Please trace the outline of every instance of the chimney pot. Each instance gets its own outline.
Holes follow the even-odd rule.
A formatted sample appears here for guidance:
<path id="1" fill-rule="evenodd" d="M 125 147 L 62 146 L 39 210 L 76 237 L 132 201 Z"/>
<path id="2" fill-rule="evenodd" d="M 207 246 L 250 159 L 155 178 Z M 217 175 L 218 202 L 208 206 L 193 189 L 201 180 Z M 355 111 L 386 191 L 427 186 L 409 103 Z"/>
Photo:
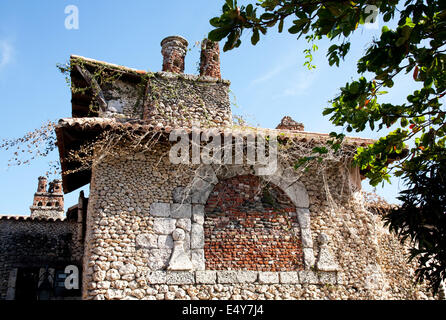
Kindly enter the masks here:
<path id="1" fill-rule="evenodd" d="M 291 117 L 287 116 L 286 116 L 282 118 L 281 122 L 276 128 L 276 129 L 287 130 L 304 131 L 304 124 L 294 121 Z"/>
<path id="2" fill-rule="evenodd" d="M 51 183 L 52 189 L 51 187 L 51 192 L 55 194 L 63 194 L 62 183 L 62 181 L 57 179 L 56 179 Z"/>
<path id="3" fill-rule="evenodd" d="M 161 52 L 163 56 L 163 62 L 162 71 L 178 73 L 183 73 L 185 66 L 185 58 L 188 44 L 187 40 L 180 36 L 169 36 L 162 40 L 161 45 Z"/>
<path id="4" fill-rule="evenodd" d="M 46 192 L 47 186 L 47 178 L 43 176 L 39 176 L 41 177 L 38 177 L 38 185 L 37 192 Z"/>
<path id="5" fill-rule="evenodd" d="M 218 42 L 214 42 L 208 39 L 204 39 L 201 45 L 200 68 L 200 76 L 207 76 L 215 78 L 221 78 L 220 65 L 220 51 Z"/>

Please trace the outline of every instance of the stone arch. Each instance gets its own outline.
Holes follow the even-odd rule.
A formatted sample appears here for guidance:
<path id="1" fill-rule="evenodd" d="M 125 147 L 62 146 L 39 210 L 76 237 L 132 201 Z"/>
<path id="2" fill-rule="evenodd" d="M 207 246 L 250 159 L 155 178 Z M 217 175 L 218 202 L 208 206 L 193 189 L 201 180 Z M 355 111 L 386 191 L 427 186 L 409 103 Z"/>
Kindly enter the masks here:
<path id="1" fill-rule="evenodd" d="M 302 270 L 304 266 L 300 230 L 296 215 L 296 208 L 287 195 L 279 188 L 272 184 L 263 184 L 259 176 L 250 175 L 239 175 L 218 181 L 208 198 L 205 208 L 204 237 L 204 252 L 207 270 L 242 270 L 265 271 L 291 271 Z"/>
<path id="2" fill-rule="evenodd" d="M 196 175 L 192 181 L 189 188 L 190 200 L 192 204 L 205 205 L 214 187 L 219 181 L 233 177 L 243 175 L 250 175 L 259 176 L 264 180 L 280 188 L 288 197 L 296 208 L 296 216 L 299 224 L 304 264 L 305 269 L 309 269 L 315 265 L 315 258 L 313 248 L 313 244 L 310 226 L 309 197 L 305 187 L 299 180 L 292 168 L 283 169 L 279 166 L 273 175 L 263 176 L 259 175 L 259 169 L 255 166 L 250 167 L 239 165 L 219 166 L 214 168 L 212 165 L 204 165 L 199 168 Z"/>

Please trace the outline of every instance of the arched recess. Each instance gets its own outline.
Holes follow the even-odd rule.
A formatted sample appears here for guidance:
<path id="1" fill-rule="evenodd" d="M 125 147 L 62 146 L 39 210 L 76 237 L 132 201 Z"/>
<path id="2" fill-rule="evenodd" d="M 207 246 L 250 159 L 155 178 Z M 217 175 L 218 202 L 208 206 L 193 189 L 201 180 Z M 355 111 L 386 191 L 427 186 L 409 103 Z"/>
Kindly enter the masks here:
<path id="1" fill-rule="evenodd" d="M 251 175 L 258 176 L 265 182 L 273 185 L 282 191 L 289 199 L 294 206 L 296 211 L 296 216 L 300 233 L 304 268 L 308 270 L 314 266 L 315 262 L 315 258 L 313 248 L 313 244 L 310 226 L 309 198 L 305 187 L 298 179 L 293 168 L 283 169 L 279 166 L 273 175 L 264 176 L 260 176 L 256 167 L 248 167 L 240 165 L 218 166 L 214 169 L 212 165 L 204 165 L 197 170 L 197 174 L 191 182 L 189 190 L 192 204 L 207 204 L 208 200 L 215 185 L 220 181 L 238 176 Z"/>
<path id="2" fill-rule="evenodd" d="M 204 241 L 204 250 L 206 270 L 243 270 L 266 271 L 295 271 L 304 269 L 304 264 L 300 230 L 295 206 L 286 194 L 273 184 L 264 184 L 259 177 L 252 175 L 239 175 L 221 180 L 214 186 L 205 206 Z"/>

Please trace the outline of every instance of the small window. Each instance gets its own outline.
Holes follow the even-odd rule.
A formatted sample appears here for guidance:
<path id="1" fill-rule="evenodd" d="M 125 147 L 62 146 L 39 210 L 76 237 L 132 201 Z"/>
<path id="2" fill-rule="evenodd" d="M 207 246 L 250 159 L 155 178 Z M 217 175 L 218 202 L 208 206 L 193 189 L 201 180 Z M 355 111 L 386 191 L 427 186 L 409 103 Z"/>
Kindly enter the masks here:
<path id="1" fill-rule="evenodd" d="M 42 202 L 38 202 L 38 206 L 42 206 Z"/>
<path id="2" fill-rule="evenodd" d="M 47 202 L 46 206 L 52 206 L 52 203 L 51 202 Z"/>
<path id="3" fill-rule="evenodd" d="M 175 59 L 173 64 L 175 65 L 173 66 L 180 68 L 182 63 L 181 64 L 181 60 L 179 59 Z"/>

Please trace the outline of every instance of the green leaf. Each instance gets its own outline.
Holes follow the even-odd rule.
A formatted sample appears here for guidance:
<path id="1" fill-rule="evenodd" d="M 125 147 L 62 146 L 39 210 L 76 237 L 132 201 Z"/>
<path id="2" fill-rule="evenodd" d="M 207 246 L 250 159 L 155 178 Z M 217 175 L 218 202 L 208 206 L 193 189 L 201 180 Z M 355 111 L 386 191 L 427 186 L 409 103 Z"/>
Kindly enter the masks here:
<path id="1" fill-rule="evenodd" d="M 252 4 L 248 4 L 246 8 L 246 13 L 248 17 L 251 17 L 253 13 L 253 6 Z"/>
<path id="2" fill-rule="evenodd" d="M 280 34 L 283 30 L 284 23 L 284 19 L 281 19 L 279 23 L 278 30 L 278 31 Z"/>
<path id="3" fill-rule="evenodd" d="M 225 52 L 239 46 L 240 45 L 239 34 L 238 30 L 234 30 L 229 33 L 227 41 L 225 44 L 223 48 L 224 53 Z"/>
<path id="4" fill-rule="evenodd" d="M 328 153 L 328 149 L 325 147 L 314 147 L 312 150 L 313 153 L 325 154 Z"/>
<path id="5" fill-rule="evenodd" d="M 260 19 L 265 20 L 270 20 L 275 18 L 276 17 L 275 14 L 269 13 L 265 13 L 261 15 L 260 18 Z"/>
<path id="6" fill-rule="evenodd" d="M 353 82 L 350 86 L 350 90 L 349 90 L 351 94 L 357 94 L 359 91 L 360 86 L 358 82 L 354 81 L 356 82 Z"/>
<path id="7" fill-rule="evenodd" d="M 293 21 L 294 25 L 289 28 L 288 31 L 288 32 L 292 34 L 296 34 L 300 32 L 304 27 L 305 25 L 308 21 L 308 19 L 300 19 L 302 20 L 297 20 Z"/>
<path id="8" fill-rule="evenodd" d="M 259 35 L 259 31 L 258 29 L 254 29 L 253 32 L 251 39 L 251 43 L 254 45 L 256 45 L 258 42 L 260 37 Z"/>
<path id="9" fill-rule="evenodd" d="M 402 127 L 406 127 L 409 123 L 408 119 L 404 117 L 402 119 L 401 117 L 400 123 Z"/>
<path id="10" fill-rule="evenodd" d="M 231 31 L 231 29 L 226 27 L 225 28 L 221 28 L 215 29 L 209 32 L 208 37 L 209 39 L 213 41 L 218 42 L 227 36 Z"/>
<path id="11" fill-rule="evenodd" d="M 235 7 L 233 1 L 234 0 L 226 0 L 226 5 L 231 9 L 235 9 Z"/>
<path id="12" fill-rule="evenodd" d="M 215 17 L 213 18 L 209 21 L 211 25 L 215 27 L 219 27 L 221 26 L 220 19 L 219 17 Z"/>
<path id="13" fill-rule="evenodd" d="M 405 37 L 401 37 L 396 41 L 395 45 L 398 47 L 399 47 L 405 43 L 407 39 L 403 38 Z"/>

